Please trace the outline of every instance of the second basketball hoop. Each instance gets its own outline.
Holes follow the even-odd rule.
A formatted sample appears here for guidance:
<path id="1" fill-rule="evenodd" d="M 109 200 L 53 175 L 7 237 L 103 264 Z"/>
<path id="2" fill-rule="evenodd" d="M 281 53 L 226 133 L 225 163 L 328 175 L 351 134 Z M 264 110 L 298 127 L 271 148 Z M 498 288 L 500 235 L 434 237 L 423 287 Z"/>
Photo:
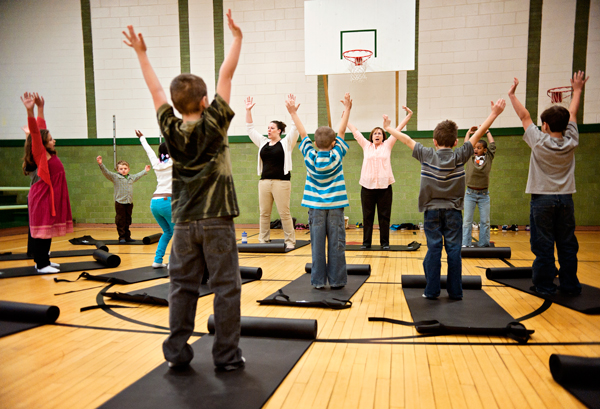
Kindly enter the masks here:
<path id="1" fill-rule="evenodd" d="M 366 75 L 367 61 L 373 54 L 371 50 L 356 49 L 354 50 L 350 50 L 343 52 L 343 57 L 350 62 L 349 69 L 351 76 L 351 82 L 362 82 L 366 79 Z"/>

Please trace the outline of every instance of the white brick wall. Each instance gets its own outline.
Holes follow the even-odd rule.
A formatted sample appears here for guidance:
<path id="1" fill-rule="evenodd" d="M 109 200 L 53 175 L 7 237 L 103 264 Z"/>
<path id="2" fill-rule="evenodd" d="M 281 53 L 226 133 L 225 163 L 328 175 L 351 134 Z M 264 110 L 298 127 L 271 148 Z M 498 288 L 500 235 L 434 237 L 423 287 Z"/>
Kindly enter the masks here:
<path id="1" fill-rule="evenodd" d="M 19 98 L 25 91 L 38 92 L 46 99 L 45 114 L 49 128 L 56 139 L 77 138 L 87 138 L 87 117 L 85 103 L 85 86 L 80 4 L 79 0 L 67 0 L 59 2 L 41 2 L 33 0 L 0 2 L 0 85 L 0 139 L 24 139 L 24 134 L 19 128 L 27 123 L 25 110 Z"/>
<path id="2" fill-rule="evenodd" d="M 527 55 L 527 40 L 529 1 L 506 2 L 497 0 L 455 5 L 451 2 L 440 0 L 421 0 L 420 5 L 419 75 L 419 129 L 433 129 L 440 121 L 448 118 L 456 121 L 459 127 L 464 128 L 481 123 L 489 113 L 489 101 L 507 97 L 507 91 L 514 76 L 525 79 Z M 520 122 L 509 106 L 503 115 L 496 120 L 494 126 L 519 126 Z M 524 98 L 524 87 L 521 87 L 519 97 Z"/>
<path id="3" fill-rule="evenodd" d="M 588 30 L 587 61 L 587 70 L 586 75 L 590 75 L 590 79 L 586 85 L 584 101 L 584 123 L 600 123 L 600 0 L 591 0 L 590 9 L 590 22 Z"/>
<path id="4" fill-rule="evenodd" d="M 154 2 L 128 0 L 102 0 L 92 3 L 92 33 L 93 37 L 96 92 L 97 129 L 99 138 L 113 138 L 113 115 L 116 115 L 116 137 L 135 137 L 134 129 L 140 129 L 146 136 L 157 137 L 159 132 L 152 100 L 143 78 L 135 52 L 123 43 L 124 37 L 122 32 L 129 25 L 133 25 L 135 30 L 142 33 L 148 48 L 148 56 L 168 96 L 169 83 L 180 71 L 178 4 L 176 0 Z"/>

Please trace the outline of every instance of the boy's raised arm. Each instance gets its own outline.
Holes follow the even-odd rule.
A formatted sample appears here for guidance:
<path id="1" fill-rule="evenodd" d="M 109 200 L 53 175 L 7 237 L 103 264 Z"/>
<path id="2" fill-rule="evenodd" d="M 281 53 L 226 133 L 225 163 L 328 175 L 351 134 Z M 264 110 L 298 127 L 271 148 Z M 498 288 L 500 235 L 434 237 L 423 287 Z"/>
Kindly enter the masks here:
<path id="1" fill-rule="evenodd" d="M 299 134 L 303 138 L 307 137 L 307 133 L 303 124 L 297 114 L 297 111 L 300 105 L 300 104 L 296 105 L 295 95 L 289 94 L 285 102 L 286 108 L 290 114 Z"/>
<path id="2" fill-rule="evenodd" d="M 396 129 L 398 131 L 402 131 L 407 124 L 411 118 L 413 114 L 413 111 L 409 108 L 406 106 L 402 106 L 402 109 L 406 111 L 407 115 L 405 117 L 401 122 Z"/>
<path id="3" fill-rule="evenodd" d="M 216 91 L 229 105 L 231 90 L 231 81 L 238 63 L 242 42 L 242 34 L 241 30 L 234 22 L 231 16 L 231 11 L 230 8 L 226 14 L 228 22 L 228 26 L 233 35 L 233 40 L 228 53 L 223 62 L 220 68 Z"/>
<path id="4" fill-rule="evenodd" d="M 580 99 L 582 92 L 583 88 L 589 77 L 585 78 L 585 75 L 583 71 L 579 71 L 574 73 L 571 81 L 573 92 L 571 102 L 569 107 L 570 117 L 570 122 L 577 122 L 577 114 L 579 107 L 580 103 Z"/>
<path id="5" fill-rule="evenodd" d="M 391 126 L 391 120 L 388 116 L 384 114 L 383 117 L 384 122 L 383 125 L 383 129 L 393 136 L 412 150 L 414 149 L 416 142 L 412 138 L 396 129 Z"/>
<path id="6" fill-rule="evenodd" d="M 518 99 L 515 94 L 516 89 L 519 83 L 518 79 L 514 77 L 514 81 L 508 93 L 510 99 L 514 109 L 517 114 L 522 122 L 522 126 L 526 131 L 530 125 L 533 124 L 530 114 L 526 108 L 522 104 Z"/>
<path id="7" fill-rule="evenodd" d="M 464 139 L 464 143 L 468 142 L 471 136 L 478 128 L 477 126 L 473 126 L 471 127 L 470 127 L 466 134 Z"/>
<path id="8" fill-rule="evenodd" d="M 503 111 L 505 109 L 506 103 L 504 99 L 499 99 L 495 104 L 491 101 L 491 112 L 487 119 L 481 125 L 470 139 L 471 145 L 475 146 L 481 138 L 484 135 L 495 120 Z"/>
<path id="9" fill-rule="evenodd" d="M 159 81 L 157 76 L 151 65 L 146 52 L 147 50 L 143 37 L 141 33 L 136 34 L 132 25 L 128 25 L 128 32 L 124 31 L 122 32 L 128 40 L 123 40 L 124 43 L 135 50 L 140 64 L 145 81 L 151 93 L 153 99 L 155 110 L 158 110 L 164 104 L 168 102 L 167 98 L 162 86 Z"/>
<path id="10" fill-rule="evenodd" d="M 352 107 L 352 101 L 349 93 L 344 94 L 344 99 L 340 100 L 344 106 L 344 111 L 342 114 L 342 118 L 338 130 L 338 136 L 344 139 L 345 133 L 347 127 L 350 114 L 350 111 Z"/>

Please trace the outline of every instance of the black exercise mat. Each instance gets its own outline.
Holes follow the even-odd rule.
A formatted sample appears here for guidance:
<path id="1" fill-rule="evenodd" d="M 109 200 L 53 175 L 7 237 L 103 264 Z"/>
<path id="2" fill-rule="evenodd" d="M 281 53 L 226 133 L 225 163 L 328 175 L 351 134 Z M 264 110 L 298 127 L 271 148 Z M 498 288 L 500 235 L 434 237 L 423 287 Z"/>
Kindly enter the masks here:
<path id="1" fill-rule="evenodd" d="M 373 245 L 369 248 L 364 249 L 359 245 L 346 245 L 346 251 L 414 251 L 418 250 L 421 246 L 421 244 L 415 241 L 414 241 L 406 245 L 390 245 L 388 250 L 383 250 L 380 245 Z"/>
<path id="2" fill-rule="evenodd" d="M 166 283 L 126 293 L 116 292 L 108 292 L 103 295 L 115 300 L 128 301 L 139 303 L 168 306 L 169 283 Z M 254 267 L 240 267 L 241 276 L 243 284 L 261 279 L 262 275 L 262 269 Z M 199 298 L 207 295 L 212 294 L 208 284 L 201 284 L 199 291 Z"/>
<path id="3" fill-rule="evenodd" d="M 267 337 L 274 331 L 260 331 L 260 325 L 272 326 L 269 318 L 258 318 L 250 332 L 262 332 L 261 336 L 241 336 L 239 345 L 246 360 L 245 368 L 230 372 L 215 372 L 212 356 L 213 335 L 207 335 L 192 344 L 194 358 L 188 368 L 175 370 L 169 369 L 166 362 L 155 369 L 104 404 L 100 408 L 161 409 L 180 409 L 196 407 L 219 409 L 241 408 L 246 409 L 259 409 L 264 405 L 312 343 L 314 339 L 289 339 Z M 316 336 L 316 320 L 289 320 L 277 319 L 281 321 L 294 321 L 292 328 L 312 326 Z M 247 331 L 247 317 L 242 317 L 242 335 Z M 276 332 L 293 333 L 297 331 L 282 330 Z M 307 324 L 295 325 L 303 321 L 311 321 Z"/>
<path id="4" fill-rule="evenodd" d="M 82 273 L 79 278 L 84 278 L 88 280 L 104 282 L 116 284 L 121 284 L 125 285 L 130 284 L 168 277 L 168 268 L 158 268 L 156 269 L 151 266 L 143 267 L 111 273 L 99 275 L 91 275 L 87 273 Z M 65 280 L 54 280 L 57 281 L 67 281 Z"/>
<path id="5" fill-rule="evenodd" d="M 34 266 L 10 268 L 8 269 L 0 269 L 0 278 L 7 278 L 51 274 L 55 274 L 88 270 L 93 270 L 119 267 L 121 260 L 119 256 L 100 250 L 94 250 L 92 255 L 96 261 L 87 261 L 68 263 L 61 263 L 59 269 L 59 273 L 39 273 Z"/>
<path id="6" fill-rule="evenodd" d="M 2 337 L 46 324 L 55 322 L 59 315 L 61 310 L 56 306 L 42 305 L 5 301 L 0 301 L 0 337 Z"/>
<path id="7" fill-rule="evenodd" d="M 491 280 L 516 289 L 574 310 L 583 313 L 593 315 L 600 314 L 600 288 L 582 284 L 582 293 L 577 296 L 572 296 L 563 294 L 558 291 L 553 295 L 542 295 L 530 289 L 533 285 L 532 280 L 532 267 L 515 267 L 511 268 L 486 268 L 486 277 Z M 559 285 L 558 277 L 554 284 Z"/>
<path id="8" fill-rule="evenodd" d="M 310 244 L 310 240 L 297 240 L 296 243 L 295 248 L 291 250 L 287 249 L 285 243 L 283 239 L 276 239 L 268 243 L 251 243 L 243 244 L 239 243 L 237 244 L 238 252 L 263 253 L 286 253 L 305 246 Z"/>
<path id="9" fill-rule="evenodd" d="M 158 233 L 145 237 L 141 240 L 136 240 L 132 242 L 120 243 L 119 240 L 97 240 L 87 234 L 81 237 L 75 238 L 69 240 L 70 243 L 76 245 L 96 245 L 99 243 L 103 245 L 145 245 L 152 244 L 158 242 L 163 233 Z"/>
<path id="10" fill-rule="evenodd" d="M 511 259 L 511 247 L 461 247 L 461 258 L 488 258 Z"/>
<path id="11" fill-rule="evenodd" d="M 55 251 L 51 252 L 50 257 L 51 259 L 58 258 L 70 257 L 89 256 L 93 255 L 94 250 L 75 250 L 59 251 Z M 4 261 L 25 260 L 33 259 L 33 256 L 30 256 L 25 253 L 18 253 L 14 254 L 8 254 L 0 255 L 0 261 Z M 108 247 L 103 246 L 102 250 L 109 252 Z"/>
<path id="12" fill-rule="evenodd" d="M 315 289 L 310 282 L 310 278 L 311 262 L 305 266 L 306 273 L 269 296 L 262 300 L 256 300 L 260 305 L 271 305 L 343 309 L 350 308 L 353 303 L 349 300 L 370 276 L 370 265 L 347 265 L 348 279 L 346 286 L 340 289 L 335 290 L 326 285 L 323 289 Z"/>
<path id="13" fill-rule="evenodd" d="M 600 358 L 592 358 L 553 354 L 549 358 L 549 366 L 554 380 L 589 408 L 600 409 Z"/>
<path id="14" fill-rule="evenodd" d="M 481 278 L 477 276 L 464 276 L 463 300 L 452 300 L 444 294 L 435 300 L 425 299 L 423 295 L 426 281 L 424 276 L 410 276 L 402 275 L 403 291 L 413 319 L 415 323 L 395 322 L 405 325 L 414 325 L 419 333 L 444 335 L 449 334 L 489 335 L 508 336 L 520 342 L 526 342 L 533 331 L 527 330 L 522 324 L 518 323 L 499 305 L 481 289 Z M 384 318 L 369 318 L 370 321 L 395 321 Z M 445 284 L 447 276 L 441 276 L 441 282 Z M 413 283 L 411 288 L 409 283 Z"/>

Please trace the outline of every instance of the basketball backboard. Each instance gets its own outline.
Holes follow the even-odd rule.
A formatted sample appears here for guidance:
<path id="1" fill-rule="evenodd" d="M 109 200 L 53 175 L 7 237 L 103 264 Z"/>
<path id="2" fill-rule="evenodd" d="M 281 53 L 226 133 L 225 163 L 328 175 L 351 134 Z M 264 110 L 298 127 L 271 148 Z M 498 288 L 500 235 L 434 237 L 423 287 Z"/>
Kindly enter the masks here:
<path id="1" fill-rule="evenodd" d="M 343 53 L 348 50 L 359 49 L 372 51 L 373 55 L 367 62 L 367 72 L 380 72 L 413 70 L 415 49 L 415 17 L 416 5 L 415 0 L 309 0 L 304 2 L 305 50 L 305 75 L 349 74 L 349 62 L 343 58 Z"/>

